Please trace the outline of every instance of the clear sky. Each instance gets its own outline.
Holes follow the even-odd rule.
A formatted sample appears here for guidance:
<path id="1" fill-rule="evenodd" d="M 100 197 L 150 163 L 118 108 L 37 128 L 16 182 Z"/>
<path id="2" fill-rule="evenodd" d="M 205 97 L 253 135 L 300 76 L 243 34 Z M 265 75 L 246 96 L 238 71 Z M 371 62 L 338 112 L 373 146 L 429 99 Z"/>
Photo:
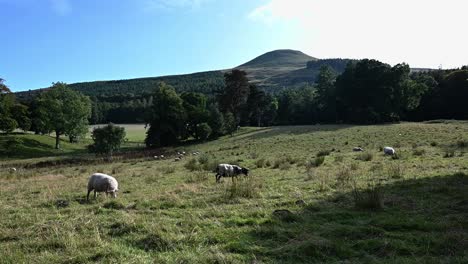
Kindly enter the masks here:
<path id="1" fill-rule="evenodd" d="M 61 81 L 69 83 L 85 81 L 119 79 L 178 74 L 235 67 L 265 52 L 277 49 L 297 49 L 317 58 L 374 58 L 391 64 L 406 62 L 413 67 L 451 68 L 468 64 L 468 36 L 466 28 L 468 24 L 468 1 L 463 0 L 127 0 L 0 0 L 0 78 L 6 79 L 6 84 L 14 91 L 48 87 L 52 82 Z"/>

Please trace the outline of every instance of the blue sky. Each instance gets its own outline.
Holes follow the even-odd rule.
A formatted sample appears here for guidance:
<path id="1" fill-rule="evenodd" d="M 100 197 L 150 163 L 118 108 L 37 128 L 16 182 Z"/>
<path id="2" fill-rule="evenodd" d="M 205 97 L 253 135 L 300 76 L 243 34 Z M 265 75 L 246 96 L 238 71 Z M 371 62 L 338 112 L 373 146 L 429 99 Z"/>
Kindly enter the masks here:
<path id="1" fill-rule="evenodd" d="M 268 51 L 286 48 L 301 50 L 314 57 L 375 58 L 393 64 L 404 61 L 415 67 L 457 67 L 468 63 L 465 11 L 467 7 L 464 0 L 411 0 L 376 1 L 372 0 L 161 0 L 0 0 L 0 30 L 2 37 L 0 44 L 0 76 L 13 91 L 26 90 L 50 86 L 51 82 L 62 81 L 69 83 L 85 81 L 119 79 L 178 74 L 234 67 Z"/>

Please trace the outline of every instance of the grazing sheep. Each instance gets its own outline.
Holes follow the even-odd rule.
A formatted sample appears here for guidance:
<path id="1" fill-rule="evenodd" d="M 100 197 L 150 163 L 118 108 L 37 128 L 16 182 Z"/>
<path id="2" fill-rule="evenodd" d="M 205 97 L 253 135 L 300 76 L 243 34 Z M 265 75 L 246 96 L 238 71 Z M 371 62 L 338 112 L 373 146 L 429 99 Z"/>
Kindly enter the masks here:
<path id="1" fill-rule="evenodd" d="M 160 159 L 164 159 L 164 155 L 160 155 Z"/>
<path id="2" fill-rule="evenodd" d="M 117 180 L 113 177 L 102 173 L 94 173 L 90 178 L 88 182 L 88 187 L 87 200 L 89 200 L 89 195 L 92 190 L 94 190 L 94 197 L 96 200 L 97 194 L 97 192 L 106 192 L 106 197 L 110 192 L 112 195 L 112 197 L 116 198 L 117 196 L 116 192 L 118 191 L 118 184 Z"/>
<path id="3" fill-rule="evenodd" d="M 13 167 L 14 168 L 10 168 L 10 172 L 14 173 L 18 170 L 17 169 Z"/>
<path id="4" fill-rule="evenodd" d="M 237 176 L 241 174 L 243 174 L 247 177 L 249 173 L 249 169 L 241 167 L 236 165 L 224 164 L 219 164 L 216 169 L 216 173 L 215 178 L 216 176 L 216 182 L 220 182 L 221 177 L 232 177 L 232 179 Z"/>
<path id="5" fill-rule="evenodd" d="M 159 156 L 154 156 L 154 159 L 157 160 L 159 159 Z"/>
<path id="6" fill-rule="evenodd" d="M 181 158 L 177 157 L 177 159 L 176 157 L 174 161 L 176 161 L 176 162 L 181 160 Z"/>
<path id="7" fill-rule="evenodd" d="M 355 147 L 354 146 L 353 151 L 358 152 L 362 152 L 363 150 L 363 148 L 359 147 Z"/>
<path id="8" fill-rule="evenodd" d="M 383 150 L 385 155 L 395 155 L 396 152 L 395 151 L 392 147 L 384 147 L 384 148 Z"/>

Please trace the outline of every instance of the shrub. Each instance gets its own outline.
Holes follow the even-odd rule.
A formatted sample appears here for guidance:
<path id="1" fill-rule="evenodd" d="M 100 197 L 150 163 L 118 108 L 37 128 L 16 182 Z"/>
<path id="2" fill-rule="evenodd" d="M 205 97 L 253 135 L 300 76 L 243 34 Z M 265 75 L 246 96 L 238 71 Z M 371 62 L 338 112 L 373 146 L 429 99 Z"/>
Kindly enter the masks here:
<path id="1" fill-rule="evenodd" d="M 320 157 L 316 157 L 313 161 L 313 165 L 316 167 L 317 167 L 323 164 L 325 160 L 325 156 L 318 156 Z"/>
<path id="2" fill-rule="evenodd" d="M 434 147 L 438 145 L 439 144 L 435 141 L 433 141 L 429 144 Z"/>
<path id="3" fill-rule="evenodd" d="M 357 156 L 358 161 L 359 160 L 364 161 L 371 161 L 373 158 L 373 154 L 370 152 L 363 152 L 361 153 Z"/>
<path id="4" fill-rule="evenodd" d="M 191 158 L 193 159 L 189 159 L 184 165 L 185 168 L 191 171 L 197 171 L 202 169 L 201 166 L 201 165 L 196 158 Z"/>
<path id="5" fill-rule="evenodd" d="M 125 128 L 117 126 L 111 123 L 103 127 L 95 128 L 92 132 L 92 138 L 94 142 L 93 144 L 88 146 L 88 150 L 93 153 L 104 155 L 106 155 L 108 159 L 112 159 L 113 153 L 120 149 L 121 144 L 124 142 L 126 133 L 125 132 Z"/>
<path id="6" fill-rule="evenodd" d="M 204 140 L 208 139 L 212 132 L 212 130 L 210 126 L 206 123 L 200 123 L 202 124 L 198 124 L 195 129 L 195 137 L 198 139 Z"/>

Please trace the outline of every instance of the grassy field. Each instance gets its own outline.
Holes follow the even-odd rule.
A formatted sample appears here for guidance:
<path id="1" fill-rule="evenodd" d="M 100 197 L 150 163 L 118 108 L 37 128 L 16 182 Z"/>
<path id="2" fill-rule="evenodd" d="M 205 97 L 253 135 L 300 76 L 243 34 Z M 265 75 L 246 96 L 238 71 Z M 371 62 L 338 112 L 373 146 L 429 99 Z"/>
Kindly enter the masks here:
<path id="1" fill-rule="evenodd" d="M 17 132 L 10 135 L 4 135 L 0 134 L 0 160 L 7 161 L 5 160 L 14 161 L 20 159 L 31 159 L 49 157 L 82 155 L 87 153 L 86 146 L 92 143 L 91 136 L 91 131 L 96 127 L 103 126 L 101 125 L 92 125 L 89 130 L 90 132 L 77 144 L 70 144 L 66 136 L 61 136 L 61 150 L 55 150 L 55 139 L 54 134 L 46 135 L 36 135 L 29 133 L 23 133 Z M 144 139 L 146 135 L 146 130 L 144 124 L 118 124 L 126 129 L 126 141 L 123 145 L 123 149 L 129 149 L 142 148 L 144 145 Z M 10 140 L 16 140 L 15 146 L 8 151 L 5 147 L 5 143 Z"/>
<path id="2" fill-rule="evenodd" d="M 441 123 L 408 123 L 374 126 L 308 126 L 261 128 L 244 128 L 233 136 L 201 144 L 194 144 L 166 150 L 166 160 L 140 159 L 117 161 L 113 163 L 82 164 L 25 169 L 20 167 L 14 173 L 0 167 L 0 263 L 315 263 L 468 263 L 468 159 L 464 152 L 468 149 L 468 124 L 461 122 Z M 103 172 L 116 176 L 120 185 L 118 199 L 110 199 L 101 194 L 96 201 L 85 202 L 87 178 L 94 172 Z M 236 163 L 251 169 L 251 178 L 225 179 L 217 185 L 211 168 L 219 162 Z M 200 156 L 189 156 L 178 162 L 174 161 L 175 151 L 200 152 Z M 384 156 L 381 148 L 388 145 L 396 149 L 397 157 Z M 365 152 L 352 152 L 354 146 L 362 146 Z M 34 163 L 34 159 L 14 162 Z"/>

